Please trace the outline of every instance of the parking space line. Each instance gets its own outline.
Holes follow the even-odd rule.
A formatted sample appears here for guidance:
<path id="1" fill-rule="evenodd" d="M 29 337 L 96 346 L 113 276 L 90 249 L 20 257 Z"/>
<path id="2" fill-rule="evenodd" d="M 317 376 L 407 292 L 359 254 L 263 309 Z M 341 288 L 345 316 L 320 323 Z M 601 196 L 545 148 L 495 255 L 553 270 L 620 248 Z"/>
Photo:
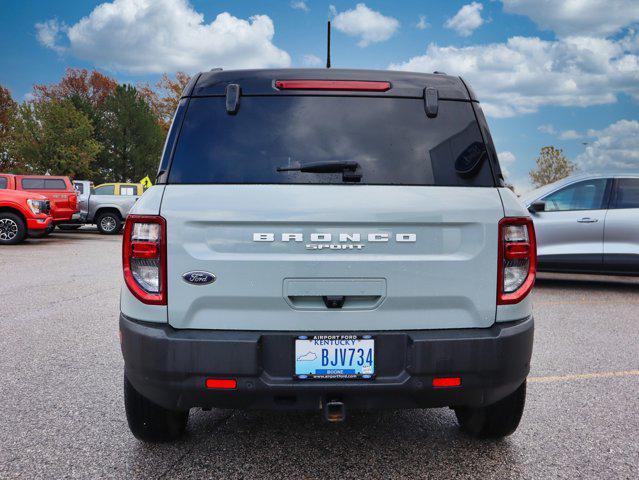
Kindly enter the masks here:
<path id="1" fill-rule="evenodd" d="M 596 372 L 592 373 L 557 376 L 528 377 L 529 382 L 537 383 L 556 382 L 585 379 L 602 378 L 635 376 L 639 376 L 639 370 L 629 370 L 625 371 Z"/>
<path id="2" fill-rule="evenodd" d="M 610 300 L 589 300 L 567 301 L 560 300 L 556 301 L 534 301 L 534 305 L 537 306 L 541 305 L 545 306 L 550 305 L 600 305 L 610 305 Z M 629 306 L 634 305 L 639 306 L 639 302 L 624 302 L 624 304 Z"/>

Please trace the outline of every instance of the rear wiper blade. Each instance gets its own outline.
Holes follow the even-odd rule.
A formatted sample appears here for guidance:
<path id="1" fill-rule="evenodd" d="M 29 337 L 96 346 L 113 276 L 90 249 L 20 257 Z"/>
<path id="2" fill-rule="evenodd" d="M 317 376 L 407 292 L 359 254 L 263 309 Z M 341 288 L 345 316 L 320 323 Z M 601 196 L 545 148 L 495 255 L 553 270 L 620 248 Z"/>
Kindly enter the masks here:
<path id="1" fill-rule="evenodd" d="M 355 161 L 322 161 L 318 162 L 311 162 L 295 167 L 278 167 L 277 172 L 292 171 L 297 171 L 309 173 L 338 173 L 348 171 L 355 171 L 359 167 L 359 163 Z"/>
<path id="2" fill-rule="evenodd" d="M 362 175 L 359 163 L 355 161 L 322 161 L 303 164 L 297 167 L 277 167 L 278 172 L 296 171 L 308 173 L 342 173 L 342 182 L 360 182 Z"/>

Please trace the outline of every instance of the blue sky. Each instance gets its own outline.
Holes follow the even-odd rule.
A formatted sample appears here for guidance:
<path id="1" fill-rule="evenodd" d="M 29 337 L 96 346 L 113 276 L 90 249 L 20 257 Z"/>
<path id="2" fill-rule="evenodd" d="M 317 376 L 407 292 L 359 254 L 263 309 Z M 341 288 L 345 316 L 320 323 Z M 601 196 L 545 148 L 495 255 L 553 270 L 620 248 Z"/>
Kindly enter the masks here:
<path id="1" fill-rule="evenodd" d="M 413 1 L 218 1 L 174 0 L 48 1 L 8 2 L 0 2 L 0 40 L 5 47 L 0 58 L 0 84 L 7 86 L 18 101 L 26 98 L 34 83 L 56 83 L 68 67 L 96 68 L 124 82 L 154 81 L 163 72 L 185 71 L 191 73 L 217 66 L 227 68 L 319 66 L 325 61 L 325 20 L 333 18 L 332 58 L 334 67 L 443 71 L 464 77 L 475 89 L 488 116 L 497 149 L 510 181 L 522 191 L 528 188 L 527 175 L 541 146 L 552 144 L 563 149 L 584 170 L 639 170 L 639 3 L 635 0 L 593 0 Z"/>

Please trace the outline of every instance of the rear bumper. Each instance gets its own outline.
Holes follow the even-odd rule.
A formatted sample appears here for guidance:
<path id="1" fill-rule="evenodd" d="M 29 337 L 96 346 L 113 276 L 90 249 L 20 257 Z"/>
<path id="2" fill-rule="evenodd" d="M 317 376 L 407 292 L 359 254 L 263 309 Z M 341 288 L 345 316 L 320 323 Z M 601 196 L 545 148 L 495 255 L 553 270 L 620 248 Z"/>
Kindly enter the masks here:
<path id="1" fill-rule="evenodd" d="M 127 377 L 141 394 L 165 408 L 180 410 L 195 407 L 290 409 L 318 409 L 324 400 L 339 399 L 352 408 L 406 408 L 456 406 L 478 406 L 493 403 L 514 391 L 525 379 L 529 371 L 533 340 L 534 322 L 532 317 L 483 329 L 468 329 L 391 332 L 349 332 L 374 334 L 376 341 L 376 378 L 372 380 L 339 381 L 325 380 L 293 380 L 294 338 L 304 332 L 271 332 L 176 330 L 169 326 L 139 322 L 120 315 L 121 343 Z M 237 379 L 237 388 L 233 390 L 206 390 L 204 386 L 206 377 Z M 433 377 L 458 376 L 463 379 L 460 387 L 432 388 Z"/>
<path id="2" fill-rule="evenodd" d="M 51 215 L 53 218 L 53 223 L 58 224 L 68 222 L 72 219 L 77 210 L 63 209 L 52 209 Z"/>
<path id="3" fill-rule="evenodd" d="M 45 216 L 39 216 L 32 218 L 26 218 L 27 223 L 27 227 L 28 231 L 40 231 L 45 229 L 49 227 L 52 222 L 52 218 L 49 216 L 43 217 Z"/>

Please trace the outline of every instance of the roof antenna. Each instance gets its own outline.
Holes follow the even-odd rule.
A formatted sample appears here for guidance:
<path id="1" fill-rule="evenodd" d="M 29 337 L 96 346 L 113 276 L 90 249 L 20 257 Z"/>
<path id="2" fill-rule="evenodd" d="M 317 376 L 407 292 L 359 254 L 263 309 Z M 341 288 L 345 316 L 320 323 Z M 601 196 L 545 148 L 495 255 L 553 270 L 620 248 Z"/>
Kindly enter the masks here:
<path id="1" fill-rule="evenodd" d="M 330 49 L 331 51 L 331 23 L 329 18 L 327 25 L 327 59 L 326 68 L 329 69 L 331 68 Z"/>

